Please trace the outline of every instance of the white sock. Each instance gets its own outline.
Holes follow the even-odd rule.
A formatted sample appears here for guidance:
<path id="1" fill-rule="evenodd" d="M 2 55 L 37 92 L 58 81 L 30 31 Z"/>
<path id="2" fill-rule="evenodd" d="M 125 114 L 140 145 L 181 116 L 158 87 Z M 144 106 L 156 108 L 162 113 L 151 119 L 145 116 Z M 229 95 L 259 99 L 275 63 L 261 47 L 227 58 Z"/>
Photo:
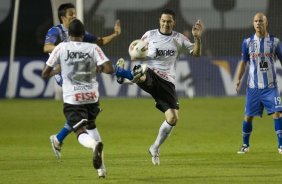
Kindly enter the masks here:
<path id="1" fill-rule="evenodd" d="M 158 135 L 154 143 L 154 146 L 157 150 L 161 145 L 169 136 L 173 128 L 174 127 L 170 125 L 166 122 L 168 121 L 164 121 L 160 127 Z"/>
<path id="2" fill-rule="evenodd" d="M 91 130 L 86 129 L 87 133 L 95 140 L 98 142 L 102 142 L 102 141 L 101 137 L 97 128 L 93 129 L 89 129 Z"/>
<path id="3" fill-rule="evenodd" d="M 91 137 L 91 136 L 86 133 L 83 133 L 78 136 L 78 140 L 80 144 L 87 148 L 92 148 L 94 151 L 96 144 L 97 146 L 97 142 L 92 138 Z"/>

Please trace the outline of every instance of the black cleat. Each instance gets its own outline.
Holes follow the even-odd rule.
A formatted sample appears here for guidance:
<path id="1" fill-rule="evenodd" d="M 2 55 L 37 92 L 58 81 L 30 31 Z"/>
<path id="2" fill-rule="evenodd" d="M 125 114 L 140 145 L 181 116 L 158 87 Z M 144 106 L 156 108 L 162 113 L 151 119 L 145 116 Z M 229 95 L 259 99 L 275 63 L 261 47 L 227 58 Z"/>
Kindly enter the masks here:
<path id="1" fill-rule="evenodd" d="M 102 163 L 102 158 L 103 144 L 102 142 L 98 142 L 93 153 L 93 166 L 95 169 L 99 169 L 101 167 Z"/>

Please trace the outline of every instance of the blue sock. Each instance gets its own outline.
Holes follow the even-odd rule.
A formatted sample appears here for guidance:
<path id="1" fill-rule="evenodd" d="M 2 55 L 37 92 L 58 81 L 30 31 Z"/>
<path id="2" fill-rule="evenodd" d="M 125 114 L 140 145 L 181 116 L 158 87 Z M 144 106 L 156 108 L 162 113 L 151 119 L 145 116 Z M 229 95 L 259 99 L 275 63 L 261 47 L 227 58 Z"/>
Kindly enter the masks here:
<path id="1" fill-rule="evenodd" d="M 282 146 L 282 119 L 281 117 L 277 119 L 274 119 L 275 130 L 278 138 L 278 147 Z"/>
<path id="2" fill-rule="evenodd" d="M 63 143 L 63 141 L 67 136 L 70 132 L 71 134 L 72 129 L 71 128 L 67 123 L 67 121 L 64 126 L 56 136 L 59 142 L 62 143 Z"/>
<path id="3" fill-rule="evenodd" d="M 245 145 L 249 146 L 249 141 L 252 130 L 252 122 L 249 122 L 243 121 L 242 130 L 243 140 L 243 144 L 247 144 Z"/>
<path id="4" fill-rule="evenodd" d="M 126 70 L 122 68 L 116 67 L 115 75 L 118 77 L 126 78 L 127 79 L 132 80 L 133 79 L 133 75 L 130 70 Z"/>

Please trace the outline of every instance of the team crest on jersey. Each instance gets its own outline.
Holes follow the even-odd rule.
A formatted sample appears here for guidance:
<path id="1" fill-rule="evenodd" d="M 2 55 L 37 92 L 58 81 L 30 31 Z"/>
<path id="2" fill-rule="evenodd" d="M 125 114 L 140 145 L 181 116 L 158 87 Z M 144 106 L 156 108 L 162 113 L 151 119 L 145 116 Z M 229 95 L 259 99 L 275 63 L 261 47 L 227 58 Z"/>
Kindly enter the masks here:
<path id="1" fill-rule="evenodd" d="M 266 42 L 266 43 L 269 48 L 271 48 L 273 44 L 273 42 L 269 40 Z"/>
<path id="2" fill-rule="evenodd" d="M 257 42 L 255 40 L 253 43 L 252 41 L 250 48 L 251 52 L 255 52 L 257 48 Z"/>

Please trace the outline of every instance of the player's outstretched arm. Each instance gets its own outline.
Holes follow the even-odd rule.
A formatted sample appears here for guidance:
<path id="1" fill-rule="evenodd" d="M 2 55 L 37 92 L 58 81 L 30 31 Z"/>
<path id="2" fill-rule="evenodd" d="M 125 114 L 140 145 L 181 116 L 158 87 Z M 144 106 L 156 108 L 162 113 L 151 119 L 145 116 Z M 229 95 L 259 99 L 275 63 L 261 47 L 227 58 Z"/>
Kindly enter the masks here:
<path id="1" fill-rule="evenodd" d="M 101 46 L 105 45 L 109 43 L 115 38 L 121 34 L 121 29 L 120 20 L 116 20 L 115 23 L 114 27 L 114 31 L 111 35 L 105 36 L 101 38 L 97 41 L 97 44 Z"/>
<path id="2" fill-rule="evenodd" d="M 114 69 L 111 61 L 108 61 L 106 62 L 101 65 L 97 66 L 97 72 L 99 73 L 104 72 L 102 73 L 110 74 L 114 73 Z"/>
<path id="3" fill-rule="evenodd" d="M 203 29 L 203 25 L 201 21 L 199 19 L 192 28 L 192 34 L 194 38 L 194 46 L 192 55 L 197 57 L 201 56 L 201 47 L 202 49 L 201 42 L 201 37 Z"/>
<path id="4" fill-rule="evenodd" d="M 54 50 L 55 46 L 56 45 L 49 43 L 51 44 L 45 44 L 43 48 L 43 52 L 46 53 L 50 53 Z"/>

